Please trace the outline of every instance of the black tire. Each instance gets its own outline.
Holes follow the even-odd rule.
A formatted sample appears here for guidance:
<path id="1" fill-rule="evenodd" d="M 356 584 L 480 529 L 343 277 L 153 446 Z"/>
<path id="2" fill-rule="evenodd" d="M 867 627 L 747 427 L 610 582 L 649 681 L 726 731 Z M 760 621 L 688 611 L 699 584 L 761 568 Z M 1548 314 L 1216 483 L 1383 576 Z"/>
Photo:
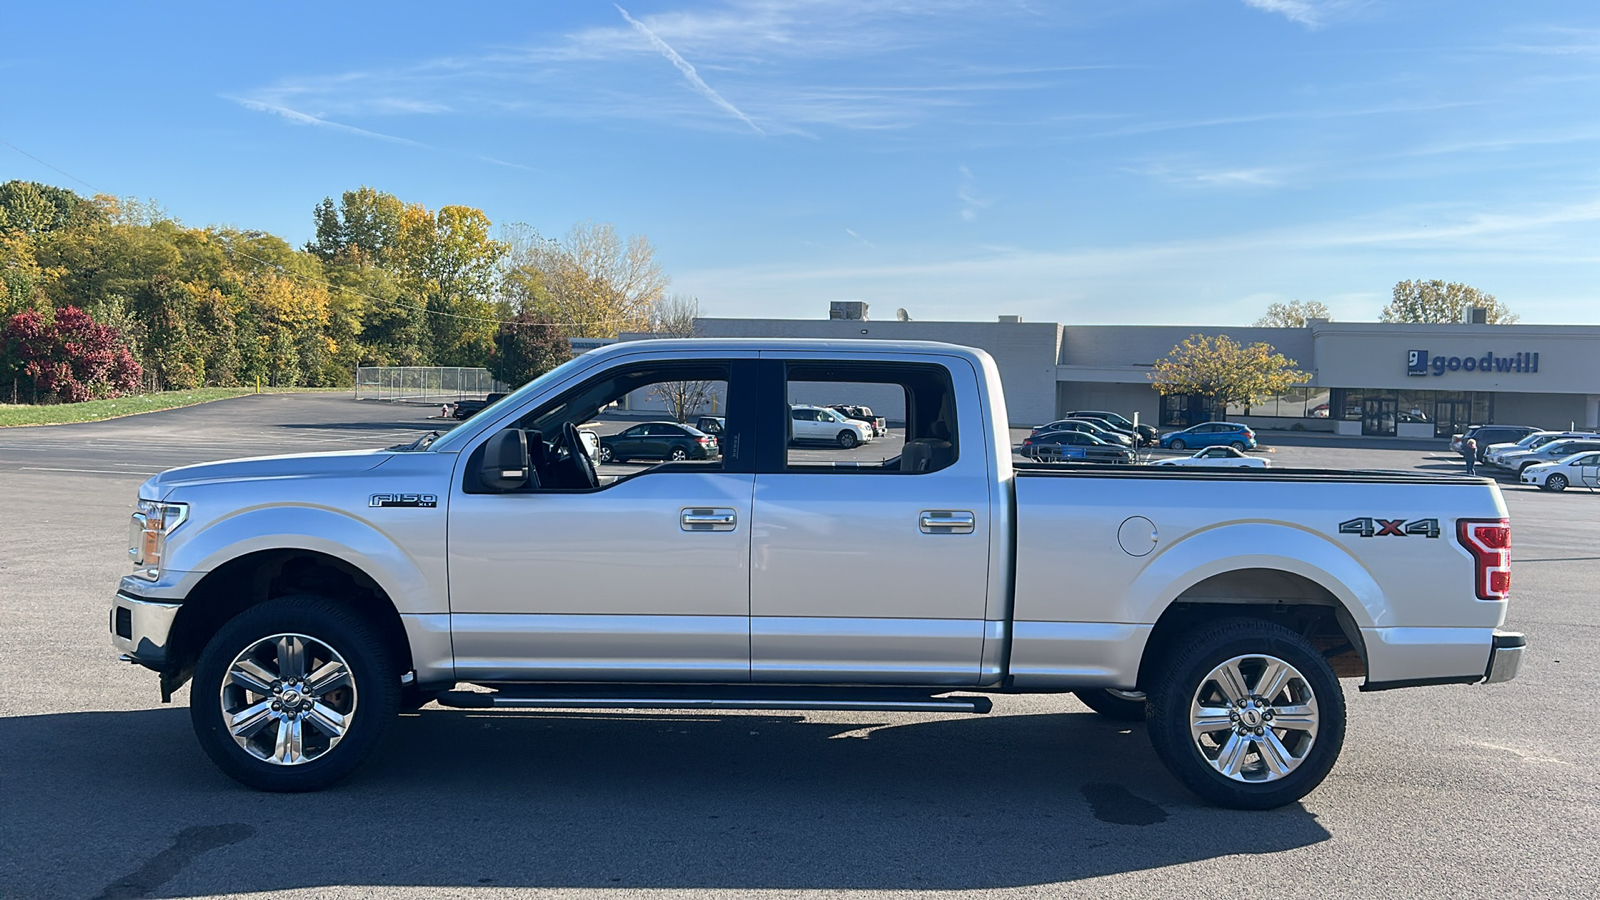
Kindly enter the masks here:
<path id="1" fill-rule="evenodd" d="M 1230 447 L 1242 453 L 1248 449 L 1245 443 L 1241 441 L 1234 441 L 1230 443 Z"/>
<path id="2" fill-rule="evenodd" d="M 1160 667 L 1148 698 L 1145 716 L 1154 751 L 1176 778 L 1196 794 L 1216 805 L 1238 809 L 1271 809 L 1297 801 L 1317 787 L 1329 772 L 1340 754 L 1345 730 L 1345 704 L 1339 681 L 1322 655 L 1299 634 L 1282 626 L 1257 619 L 1225 619 L 1200 627 L 1186 640 L 1173 647 L 1169 659 Z M 1235 657 L 1270 656 L 1289 664 L 1303 677 L 1294 681 L 1296 691 L 1308 690 L 1316 708 L 1316 734 L 1289 772 L 1272 780 L 1236 780 L 1217 770 L 1191 735 L 1191 706 L 1213 670 Z M 1257 760 L 1262 768 L 1266 761 L 1258 753 Z M 1267 724 L 1267 730 L 1274 736 L 1277 730 Z M 1292 741 L 1298 736 L 1293 732 L 1287 733 Z"/>
<path id="3" fill-rule="evenodd" d="M 274 599 L 247 609 L 223 625 L 202 650 L 192 681 L 190 699 L 191 722 L 203 750 L 225 774 L 247 786 L 266 792 L 299 792 L 321 790 L 348 776 L 372 751 L 401 706 L 401 688 L 393 657 L 372 624 L 352 608 L 312 594 Z M 236 741 L 224 721 L 223 680 L 238 657 L 259 640 L 281 634 L 302 635 L 336 651 L 348 668 L 354 686 L 349 695 L 348 728 L 319 755 L 298 764 L 276 764 L 255 756 Z M 312 725 L 301 726 L 314 741 L 327 738 Z"/>
<path id="4" fill-rule="evenodd" d="M 688 450 L 681 446 L 672 448 L 669 452 L 670 459 L 674 461 L 680 461 L 688 459 L 689 455 Z"/>
<path id="5" fill-rule="evenodd" d="M 1084 689 L 1073 692 L 1084 704 L 1096 712 L 1110 719 L 1120 721 L 1144 721 L 1146 713 L 1146 701 L 1144 695 L 1140 692 L 1103 689 Z"/>
<path id="6" fill-rule="evenodd" d="M 1568 480 L 1564 475 L 1558 474 L 1553 474 L 1548 476 L 1544 484 L 1544 489 L 1554 492 L 1563 492 L 1568 486 Z"/>
<path id="7" fill-rule="evenodd" d="M 1173 439 L 1169 445 L 1170 449 L 1176 451 L 1184 451 L 1187 447 L 1186 442 L 1181 439 Z"/>
<path id="8" fill-rule="evenodd" d="M 858 445 L 859 439 L 854 431 L 848 430 L 842 430 L 837 437 L 837 441 L 840 447 L 847 450 L 852 449 Z"/>

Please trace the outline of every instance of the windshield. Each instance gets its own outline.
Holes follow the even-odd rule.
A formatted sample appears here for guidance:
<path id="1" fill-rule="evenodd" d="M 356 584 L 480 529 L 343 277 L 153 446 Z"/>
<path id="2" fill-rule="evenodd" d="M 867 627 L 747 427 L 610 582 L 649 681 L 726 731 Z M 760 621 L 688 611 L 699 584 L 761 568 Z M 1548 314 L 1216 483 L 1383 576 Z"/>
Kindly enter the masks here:
<path id="1" fill-rule="evenodd" d="M 562 379 L 570 372 L 587 363 L 585 356 L 580 355 L 558 366 L 490 404 L 473 418 L 490 418 L 492 412 L 502 405 L 518 405 L 524 397 L 541 389 L 541 385 Z M 465 440 L 465 429 L 458 426 L 450 432 L 432 442 L 425 449 L 451 452 L 458 451 Z"/>

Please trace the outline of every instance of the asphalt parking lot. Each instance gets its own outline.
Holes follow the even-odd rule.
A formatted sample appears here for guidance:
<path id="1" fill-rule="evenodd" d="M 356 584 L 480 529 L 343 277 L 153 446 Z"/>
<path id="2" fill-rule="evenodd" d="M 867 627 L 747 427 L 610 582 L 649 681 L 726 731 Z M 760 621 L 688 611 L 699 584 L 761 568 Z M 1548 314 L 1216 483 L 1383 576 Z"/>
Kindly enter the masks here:
<path id="1" fill-rule="evenodd" d="M 319 795 L 263 795 L 238 786 L 209 765 L 189 731 L 186 690 L 163 707 L 151 673 L 116 662 L 106 635 L 106 603 L 125 567 L 126 521 L 140 480 L 168 466 L 233 456 L 387 446 L 439 427 L 436 410 L 313 394 L 254 396 L 86 425 L 0 430 L 0 481 L 10 502 L 0 592 L 0 898 L 256 897 L 773 896 L 955 892 L 982 897 L 1579 897 L 1600 895 L 1600 747 L 1591 730 L 1600 717 L 1599 623 L 1593 609 L 1600 577 L 1600 494 L 1550 494 L 1504 484 L 1516 534 L 1511 627 L 1528 632 L 1530 647 L 1519 679 L 1493 687 L 1439 687 L 1361 695 L 1348 680 L 1349 732 L 1340 765 L 1304 802 L 1262 814 L 1211 809 L 1181 788 L 1155 760 L 1141 728 L 1105 721 L 1068 696 L 998 697 L 991 715 L 970 717 L 875 713 L 481 712 L 430 708 L 401 718 L 372 759 L 348 781 Z M 1271 446 L 1272 464 L 1461 471 L 1458 459 L 1432 447 L 1313 444 Z"/>

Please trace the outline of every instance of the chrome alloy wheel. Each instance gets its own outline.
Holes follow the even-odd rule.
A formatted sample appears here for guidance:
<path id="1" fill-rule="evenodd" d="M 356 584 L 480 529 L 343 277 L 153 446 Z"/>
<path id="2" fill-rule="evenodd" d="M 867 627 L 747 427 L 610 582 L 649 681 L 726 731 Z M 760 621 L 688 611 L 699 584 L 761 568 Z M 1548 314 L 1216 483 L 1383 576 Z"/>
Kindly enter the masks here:
<path id="1" fill-rule="evenodd" d="M 356 710 L 357 688 L 349 665 L 331 646 L 305 635 L 288 633 L 267 636 L 249 645 L 230 663 L 220 689 L 220 708 L 226 726 L 236 743 L 253 757 L 277 765 L 292 766 L 312 762 L 330 751 L 348 731 Z"/>
<path id="2" fill-rule="evenodd" d="M 1316 698 L 1303 674 L 1284 660 L 1272 656 L 1253 654 L 1233 657 L 1217 666 L 1202 680 L 1191 702 L 1191 735 L 1202 757 L 1219 773 L 1237 782 L 1260 783 L 1280 780 L 1296 769 L 1307 757 L 1316 739 L 1319 718 Z"/>

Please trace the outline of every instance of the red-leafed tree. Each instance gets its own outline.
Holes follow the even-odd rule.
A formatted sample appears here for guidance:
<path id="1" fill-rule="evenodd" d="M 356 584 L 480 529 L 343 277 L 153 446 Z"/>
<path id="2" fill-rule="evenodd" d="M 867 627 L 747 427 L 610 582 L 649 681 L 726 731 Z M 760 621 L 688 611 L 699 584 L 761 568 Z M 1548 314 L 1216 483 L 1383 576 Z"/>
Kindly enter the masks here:
<path id="1" fill-rule="evenodd" d="M 14 314 L 0 333 L 0 371 L 16 379 L 18 391 L 64 402 L 78 402 L 98 398 L 115 397 L 138 389 L 143 372 L 117 328 L 95 322 L 88 314 L 70 305 L 56 311 L 52 320 L 46 320 L 36 309 Z"/>

